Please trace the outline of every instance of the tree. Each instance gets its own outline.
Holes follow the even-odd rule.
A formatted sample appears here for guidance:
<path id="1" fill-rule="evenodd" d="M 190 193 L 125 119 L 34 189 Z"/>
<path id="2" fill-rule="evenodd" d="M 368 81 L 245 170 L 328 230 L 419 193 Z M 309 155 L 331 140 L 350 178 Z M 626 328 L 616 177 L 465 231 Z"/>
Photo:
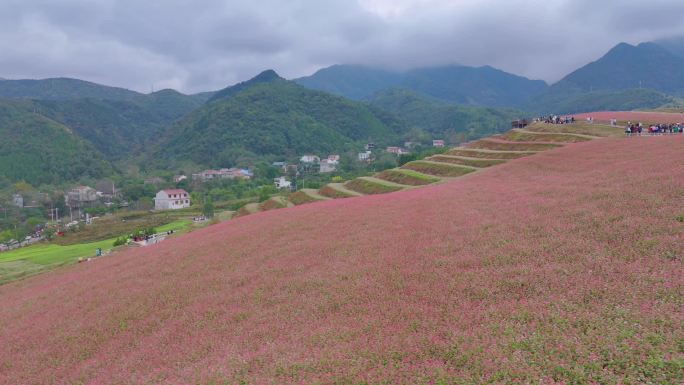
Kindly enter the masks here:
<path id="1" fill-rule="evenodd" d="M 265 162 L 258 162 L 254 168 L 254 174 L 256 178 L 263 179 L 270 181 L 279 176 L 280 173 L 278 168 L 274 167 L 270 165 Z"/>
<path id="2" fill-rule="evenodd" d="M 212 201 L 210 197 L 207 197 L 203 205 L 202 210 L 203 215 L 207 218 L 213 218 L 215 209 Z"/>

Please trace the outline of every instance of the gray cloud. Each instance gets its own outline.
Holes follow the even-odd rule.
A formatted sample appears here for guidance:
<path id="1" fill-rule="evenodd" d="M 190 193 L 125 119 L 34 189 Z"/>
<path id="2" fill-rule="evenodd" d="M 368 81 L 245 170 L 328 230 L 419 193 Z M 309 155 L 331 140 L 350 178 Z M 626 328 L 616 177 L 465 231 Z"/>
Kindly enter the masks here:
<path id="1" fill-rule="evenodd" d="M 678 19 L 684 12 L 684 3 L 679 0 L 606 0 L 601 2 L 584 0 L 273 0 L 59 0 L 0 0 L 0 78 L 35 78 L 67 76 L 144 91 L 169 87 L 189 92 L 217 89 L 252 76 L 269 67 L 290 78 L 306 75 L 324 66 L 341 63 L 363 64 L 395 69 L 448 64 L 489 65 L 529 77 L 555 81 L 572 70 L 597 58 L 620 41 L 635 43 L 684 34 L 684 24 Z"/>

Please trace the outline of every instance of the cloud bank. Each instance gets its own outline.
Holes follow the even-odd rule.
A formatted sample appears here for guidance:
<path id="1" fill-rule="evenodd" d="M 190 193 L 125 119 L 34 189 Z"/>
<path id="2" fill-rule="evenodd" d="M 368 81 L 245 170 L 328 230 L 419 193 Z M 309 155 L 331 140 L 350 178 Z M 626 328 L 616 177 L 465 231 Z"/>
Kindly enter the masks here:
<path id="1" fill-rule="evenodd" d="M 584 0 L 224 0 L 3 0 L 0 15 L 0 78 L 18 78 L 73 77 L 147 92 L 151 89 L 173 88 L 186 92 L 213 90 L 249 78 L 264 69 L 273 68 L 288 79 L 307 75 L 322 67 L 342 63 L 360 64 L 398 70 L 447 64 L 488 65 L 532 78 L 553 82 L 580 66 L 596 59 L 619 42 L 637 43 L 684 34 L 680 15 L 684 14 L 684 2 L 677 0 L 605 0 L 600 2 Z"/>

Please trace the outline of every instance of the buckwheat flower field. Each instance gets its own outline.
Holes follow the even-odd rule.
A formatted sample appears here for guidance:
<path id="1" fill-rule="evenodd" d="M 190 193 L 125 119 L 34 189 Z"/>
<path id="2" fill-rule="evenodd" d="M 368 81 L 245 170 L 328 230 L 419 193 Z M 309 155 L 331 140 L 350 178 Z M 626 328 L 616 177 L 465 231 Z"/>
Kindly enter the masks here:
<path id="1" fill-rule="evenodd" d="M 684 136 L 605 139 L 573 144 L 482 170 L 447 183 L 389 194 L 325 201 L 238 218 L 146 248 L 134 249 L 0 287 L 0 384 L 482 384 L 682 384 L 684 376 Z"/>

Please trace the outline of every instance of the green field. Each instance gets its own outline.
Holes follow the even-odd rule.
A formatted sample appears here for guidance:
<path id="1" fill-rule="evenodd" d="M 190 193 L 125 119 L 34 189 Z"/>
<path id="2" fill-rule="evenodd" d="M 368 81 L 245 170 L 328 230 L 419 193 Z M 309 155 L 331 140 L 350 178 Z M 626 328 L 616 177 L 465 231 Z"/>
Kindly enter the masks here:
<path id="1" fill-rule="evenodd" d="M 112 249 L 115 238 L 95 242 L 67 245 L 61 245 L 53 243 L 42 243 L 6 252 L 0 253 L 0 285 L 23 277 L 37 274 L 56 267 L 76 262 L 81 257 L 94 257 L 98 247 L 105 251 Z M 155 229 L 159 232 L 173 230 L 177 233 L 182 233 L 190 231 L 192 227 L 192 221 L 185 219 L 181 219 Z"/>

